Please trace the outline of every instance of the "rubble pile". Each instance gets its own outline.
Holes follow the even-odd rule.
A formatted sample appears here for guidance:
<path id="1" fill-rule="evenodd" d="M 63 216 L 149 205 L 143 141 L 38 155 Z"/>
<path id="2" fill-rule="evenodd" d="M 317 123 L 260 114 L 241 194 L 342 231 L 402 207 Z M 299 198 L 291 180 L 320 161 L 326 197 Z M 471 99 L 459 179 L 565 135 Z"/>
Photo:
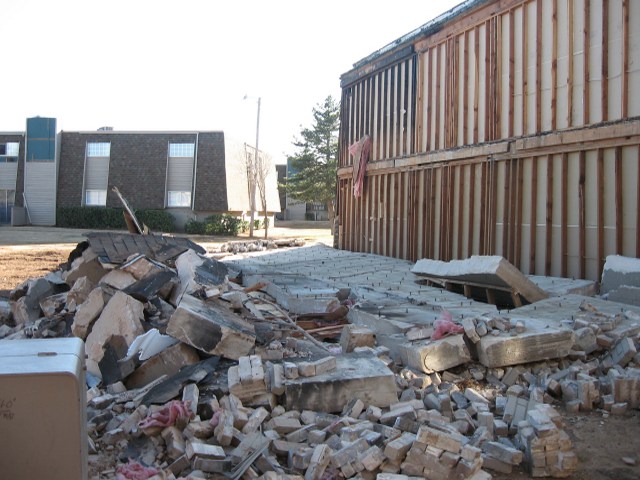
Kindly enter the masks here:
<path id="1" fill-rule="evenodd" d="M 220 246 L 220 252 L 226 252 L 234 254 L 250 252 L 258 252 L 286 247 L 297 247 L 304 246 L 306 242 L 302 239 L 297 238 L 295 239 L 291 239 L 271 240 L 261 239 L 245 241 L 233 241 L 225 243 Z"/>
<path id="2" fill-rule="evenodd" d="M 350 315 L 360 304 L 353 291 L 312 280 L 301 282 L 300 275 L 278 273 L 268 282 L 254 272 L 242 272 L 182 245 L 169 245 L 138 252 L 134 243 L 118 249 L 95 237 L 72 253 L 68 267 L 42 278 L 29 280 L 10 293 L 10 314 L 0 327 L 0 339 L 76 336 L 84 340 L 87 357 L 87 413 L 91 478 L 221 478 L 308 479 L 377 478 L 381 480 L 430 479 L 486 479 L 522 468 L 533 477 L 569 478 L 576 470 L 577 459 L 559 409 L 571 412 L 600 410 L 606 415 L 621 415 L 640 406 L 640 357 L 636 351 L 640 330 L 640 315 L 631 308 L 612 313 L 585 299 L 576 314 L 559 325 L 545 323 L 544 312 L 565 299 L 545 299 L 504 315 L 499 312 L 456 316 L 444 309 L 430 324 L 386 321 L 372 314 L 370 325 L 361 324 L 368 314 Z M 313 329 L 300 327 L 310 318 L 317 318 Z M 330 342 L 322 340 L 327 331 L 337 331 Z M 240 244 L 226 247 L 236 252 L 249 246 Z M 514 276 L 501 260 L 500 269 Z"/>

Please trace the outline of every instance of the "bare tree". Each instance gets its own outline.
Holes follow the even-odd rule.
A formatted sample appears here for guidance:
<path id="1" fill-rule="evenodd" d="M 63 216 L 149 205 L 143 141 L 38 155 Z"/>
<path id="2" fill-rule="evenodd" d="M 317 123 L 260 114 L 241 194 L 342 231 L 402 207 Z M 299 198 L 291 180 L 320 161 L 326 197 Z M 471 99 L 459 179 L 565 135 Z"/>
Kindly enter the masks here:
<path id="1" fill-rule="evenodd" d="M 269 224 L 267 198 L 267 179 L 273 168 L 272 157 L 264 152 L 257 151 L 256 148 L 245 144 L 246 159 L 247 165 L 247 169 L 250 185 L 249 187 L 251 195 L 251 185 L 257 190 L 264 219 L 265 234 L 264 235 L 265 239 L 268 238 L 268 230 Z"/>

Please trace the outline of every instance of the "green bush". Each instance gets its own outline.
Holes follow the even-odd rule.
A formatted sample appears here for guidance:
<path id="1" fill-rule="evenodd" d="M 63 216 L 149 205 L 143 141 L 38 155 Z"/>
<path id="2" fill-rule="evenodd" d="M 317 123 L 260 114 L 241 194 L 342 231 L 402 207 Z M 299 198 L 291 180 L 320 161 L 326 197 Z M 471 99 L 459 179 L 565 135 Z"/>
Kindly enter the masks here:
<path id="1" fill-rule="evenodd" d="M 147 226 L 151 231 L 160 232 L 175 232 L 176 229 L 175 224 L 175 219 L 172 214 L 164 210 L 136 210 L 135 213 L 139 221 Z"/>
<path id="2" fill-rule="evenodd" d="M 186 233 L 191 234 L 202 234 L 214 236 L 219 235 L 237 236 L 238 233 L 246 231 L 248 224 L 240 219 L 231 215 L 225 214 L 215 214 L 209 216 L 202 222 L 192 219 L 187 222 L 185 226 Z"/>
<path id="3" fill-rule="evenodd" d="M 198 235 L 205 235 L 205 223 L 193 219 L 189 219 L 185 225 L 185 231 L 187 234 Z"/>
<path id="4" fill-rule="evenodd" d="M 127 229 L 123 214 L 123 209 L 106 207 L 59 207 L 56 213 L 56 223 L 57 227 L 70 228 L 95 229 Z M 175 221 L 173 216 L 168 212 L 161 210 L 137 210 L 135 213 L 139 221 L 147 225 L 151 231 L 162 232 L 175 232 Z"/>

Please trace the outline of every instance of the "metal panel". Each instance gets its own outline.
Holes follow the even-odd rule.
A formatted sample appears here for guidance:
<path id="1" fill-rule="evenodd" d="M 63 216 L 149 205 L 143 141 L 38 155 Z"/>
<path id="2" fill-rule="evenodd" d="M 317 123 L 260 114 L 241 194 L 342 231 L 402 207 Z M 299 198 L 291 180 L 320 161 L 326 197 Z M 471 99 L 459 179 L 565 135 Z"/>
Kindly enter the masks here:
<path id="1" fill-rule="evenodd" d="M 0 163 L 0 190 L 15 190 L 17 182 L 17 172 L 18 162 L 11 162 L 9 163 Z"/>
<path id="2" fill-rule="evenodd" d="M 187 157 L 174 157 L 169 159 L 168 166 L 167 191 L 186 191 L 191 192 L 192 188 L 194 159 Z"/>
<path id="3" fill-rule="evenodd" d="M 86 169 L 85 190 L 107 190 L 108 186 L 109 164 L 109 157 L 87 157 Z"/>
<path id="4" fill-rule="evenodd" d="M 55 225 L 56 219 L 55 213 L 56 199 L 56 166 L 55 162 L 26 162 L 25 169 L 25 185 L 24 192 L 28 214 L 31 224 L 36 225 Z"/>

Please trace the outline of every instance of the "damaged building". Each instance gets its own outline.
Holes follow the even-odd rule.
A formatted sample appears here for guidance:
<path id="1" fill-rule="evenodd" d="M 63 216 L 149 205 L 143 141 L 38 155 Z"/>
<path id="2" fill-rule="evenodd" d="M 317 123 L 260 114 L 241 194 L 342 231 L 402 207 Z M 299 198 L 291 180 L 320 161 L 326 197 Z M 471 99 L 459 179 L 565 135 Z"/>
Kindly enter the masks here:
<path id="1" fill-rule="evenodd" d="M 501 255 L 527 274 L 597 279 L 607 255 L 639 256 L 640 99 L 640 39 L 633 26 L 640 24 L 640 5 L 632 1 L 469 0 L 355 63 L 352 70 L 342 75 L 341 120 L 338 201 L 340 224 L 339 248 L 409 259 L 461 260 L 472 255 Z"/>

